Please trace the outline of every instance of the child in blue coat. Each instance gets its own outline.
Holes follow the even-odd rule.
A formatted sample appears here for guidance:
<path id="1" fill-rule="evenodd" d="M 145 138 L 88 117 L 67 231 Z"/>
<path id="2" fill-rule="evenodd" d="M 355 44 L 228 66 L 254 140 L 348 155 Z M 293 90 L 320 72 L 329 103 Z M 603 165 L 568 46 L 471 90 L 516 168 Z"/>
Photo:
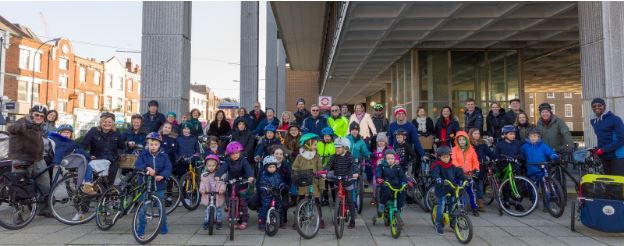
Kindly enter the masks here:
<path id="1" fill-rule="evenodd" d="M 454 183 L 467 180 L 467 178 L 464 174 L 462 168 L 453 165 L 451 159 L 451 149 L 447 146 L 442 146 L 437 148 L 436 152 L 438 159 L 432 165 L 431 175 L 435 182 L 435 195 L 437 198 L 438 204 L 435 212 L 436 214 L 436 230 L 439 235 L 444 235 L 444 225 L 442 222 L 443 217 L 442 213 L 446 202 L 446 194 L 453 192 L 449 187 L 445 185 L 445 180 L 448 180 Z"/>
<path id="2" fill-rule="evenodd" d="M 177 147 L 175 157 L 177 164 L 174 166 L 173 173 L 179 178 L 186 172 L 188 164 L 183 159 L 187 157 L 193 157 L 192 161 L 199 160 L 200 148 L 199 143 L 197 137 L 192 135 L 192 131 L 193 127 L 190 123 L 186 122 L 180 126 L 182 134 L 176 138 Z"/>
<path id="3" fill-rule="evenodd" d="M 280 174 L 277 170 L 278 160 L 273 156 L 271 155 L 264 158 L 263 162 L 263 166 L 264 170 L 261 175 L 259 181 L 259 185 L 257 188 L 260 193 L 261 207 L 258 211 L 258 218 L 259 220 L 258 229 L 262 231 L 266 229 L 265 224 L 266 226 L 267 213 L 271 205 L 271 201 L 274 199 L 276 200 L 275 207 L 279 213 L 281 219 L 286 215 L 282 209 L 282 201 L 279 197 L 275 197 L 265 189 L 268 188 L 275 190 L 284 189 L 288 189 L 284 182 Z M 281 222 L 283 221 L 279 221 L 281 228 L 286 224 Z"/>
<path id="4" fill-rule="evenodd" d="M 261 163 L 264 157 L 271 155 L 271 150 L 274 145 L 281 145 L 281 141 L 276 137 L 276 128 L 273 124 L 269 124 L 264 127 L 264 136 L 259 140 L 255 151 L 254 158 L 257 163 Z"/>
<path id="5" fill-rule="evenodd" d="M 387 202 L 394 200 L 394 193 L 383 183 L 387 181 L 395 188 L 399 189 L 402 185 L 407 184 L 407 177 L 401 167 L 396 160 L 396 151 L 389 149 L 384 151 L 384 159 L 381 164 L 377 166 L 376 173 L 376 184 L 381 187 L 380 200 L 378 207 L 378 217 L 380 217 L 384 210 Z M 397 206 L 399 210 L 402 209 L 405 199 L 405 190 L 397 194 Z"/>

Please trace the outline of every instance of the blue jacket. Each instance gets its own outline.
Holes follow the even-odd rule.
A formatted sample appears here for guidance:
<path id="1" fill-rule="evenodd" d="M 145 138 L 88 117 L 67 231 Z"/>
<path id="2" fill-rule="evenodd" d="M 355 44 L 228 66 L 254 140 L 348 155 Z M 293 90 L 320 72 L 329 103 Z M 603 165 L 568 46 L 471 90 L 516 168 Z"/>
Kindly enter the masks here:
<path id="1" fill-rule="evenodd" d="M 530 164 L 536 164 L 545 162 L 549 160 L 555 160 L 559 159 L 556 153 L 547 145 L 540 140 L 535 144 L 528 142 L 522 145 L 522 153 L 526 159 L 527 167 L 527 176 L 533 176 L 541 170 L 534 165 Z"/>
<path id="2" fill-rule="evenodd" d="M 480 143 L 478 144 L 473 146 L 478 158 L 480 164 L 481 163 L 482 164 L 486 162 L 486 157 L 489 157 L 491 161 L 492 160 L 499 158 L 498 157 L 489 147 L 486 143 Z M 480 170 L 485 170 L 484 168 L 480 168 Z"/>
<path id="3" fill-rule="evenodd" d="M 175 158 L 177 151 L 178 144 L 177 143 L 176 138 L 171 137 L 171 135 L 163 135 L 162 137 L 163 141 L 161 145 L 161 150 L 169 157 L 172 162 L 175 161 Z"/>
<path id="4" fill-rule="evenodd" d="M 271 147 L 275 145 L 281 145 L 281 141 L 276 137 L 275 137 L 271 139 L 266 139 L 266 137 L 262 137 L 259 141 L 255 151 L 254 156 L 259 156 L 263 157 L 267 156 L 271 154 Z"/>
<path id="5" fill-rule="evenodd" d="M 408 134 L 406 142 L 411 143 L 414 149 L 415 153 L 419 153 L 419 156 L 424 156 L 425 154 L 424 150 L 421 145 L 418 132 L 416 127 L 412 123 L 408 122 L 400 126 L 397 122 L 393 122 L 389 125 L 388 132 L 388 146 L 394 146 L 396 140 L 394 136 L 394 132 L 400 128 L 408 132 Z"/>
<path id="6" fill-rule="evenodd" d="M 326 118 L 322 117 L 323 116 L 318 116 L 315 120 L 313 117 L 309 117 L 304 120 L 301 128 L 302 132 L 302 134 L 309 133 L 313 133 L 319 136 L 322 136 L 321 132 L 323 128 L 327 127 L 328 125 Z"/>
<path id="7" fill-rule="evenodd" d="M 440 179 L 441 183 L 435 183 L 435 195 L 438 197 L 444 196 L 446 194 L 452 191 L 448 186 L 444 185 L 444 180 L 448 180 L 455 183 L 459 180 L 467 180 L 467 177 L 465 176 L 462 168 L 454 166 L 451 162 L 447 163 L 443 163 L 441 160 L 437 160 L 432 164 L 432 168 L 431 175 L 434 181 Z"/>
<path id="8" fill-rule="evenodd" d="M 376 178 L 380 178 L 384 180 L 389 182 L 393 187 L 398 188 L 403 184 L 407 182 L 407 179 L 405 173 L 402 169 L 400 165 L 389 166 L 384 159 L 381 164 L 377 166 L 376 171 L 375 169 Z"/>
<path id="9" fill-rule="evenodd" d="M 166 118 L 162 113 L 156 112 L 156 114 L 152 115 L 148 112 L 143 115 L 143 128 L 148 132 L 158 132 L 163 123 L 166 121 Z"/>
<path id="10" fill-rule="evenodd" d="M 177 160 L 182 157 L 187 157 L 201 153 L 200 152 L 200 147 L 198 142 L 197 137 L 191 136 L 178 136 L 176 139 L 177 145 L 176 160 Z"/>
<path id="11" fill-rule="evenodd" d="M 227 179 L 229 180 L 241 178 L 246 179 L 254 176 L 254 172 L 246 159 L 241 157 L 236 161 L 234 161 L 229 158 L 220 166 L 215 175 L 220 178 L 223 174 L 227 173 L 228 175 Z M 243 190 L 245 186 L 239 186 L 238 189 Z"/>
<path id="12" fill-rule="evenodd" d="M 146 138 L 147 134 L 143 131 L 141 130 L 137 133 L 135 133 L 132 129 L 128 129 L 122 134 L 125 139 L 125 153 L 128 154 L 132 153 L 133 149 L 129 149 L 127 142 L 133 141 L 137 144 L 135 145 L 140 145 L 147 149 L 147 146 L 145 146 L 146 142 Z"/>
<path id="13" fill-rule="evenodd" d="M 522 146 L 520 141 L 516 140 L 515 140 L 511 142 L 507 142 L 506 140 L 502 140 L 496 143 L 495 154 L 501 157 L 505 156 L 518 159 L 519 160 L 523 160 L 524 156 L 522 154 Z"/>
<path id="14" fill-rule="evenodd" d="M 78 154 L 83 154 L 88 161 L 90 158 L 86 152 L 78 145 L 76 141 L 67 138 L 55 132 L 50 132 L 48 136 L 55 144 L 55 151 L 54 149 L 55 154 L 52 163 L 56 165 L 60 164 L 63 158 L 68 155 L 74 152 Z"/>
<path id="15" fill-rule="evenodd" d="M 265 118 L 259 122 L 255 129 L 255 133 L 257 136 L 261 136 L 264 135 L 264 129 L 269 123 L 267 118 Z M 279 120 L 275 117 L 274 117 L 271 123 L 276 129 L 279 125 Z M 250 129 L 252 128 L 247 128 Z"/>
<path id="16" fill-rule="evenodd" d="M 156 176 L 162 176 L 165 178 L 156 184 L 158 192 L 166 189 L 166 179 L 171 176 L 172 170 L 172 165 L 167 155 L 163 151 L 159 152 L 155 155 L 151 154 L 148 150 L 144 150 L 137 158 L 135 164 L 135 169 L 140 170 L 146 170 L 147 166 L 153 168 L 156 172 Z M 139 183 L 143 183 L 142 179 L 139 179 Z"/>
<path id="17" fill-rule="evenodd" d="M 597 147 L 603 150 L 604 154 L 600 157 L 606 160 L 611 160 L 616 159 L 616 150 L 624 146 L 624 125 L 622 119 L 609 111 L 598 118 L 592 119 L 590 122 L 595 133 L 597 137 L 598 143 Z"/>
<path id="18" fill-rule="evenodd" d="M 282 179 L 283 183 L 290 187 L 292 183 L 291 172 L 292 167 L 291 166 L 287 159 L 285 158 L 282 164 L 282 165 L 277 168 L 277 171 Z M 256 187 L 260 187 L 260 179 L 256 179 Z M 261 178 L 263 174 L 265 171 L 266 173 L 266 169 L 262 169 L 260 175 Z"/>
<path id="19" fill-rule="evenodd" d="M 282 178 L 279 172 L 277 171 L 273 173 L 272 174 L 267 171 L 266 168 L 262 168 L 264 169 L 260 176 L 259 187 L 265 187 L 278 188 L 284 183 Z M 263 192 L 262 191 L 263 197 L 265 192 Z M 259 190 L 263 191 L 265 190 L 261 189 Z"/>
<path id="20" fill-rule="evenodd" d="M 121 134 L 117 131 L 111 131 L 107 133 L 100 131 L 97 127 L 93 127 L 88 131 L 80 145 L 84 150 L 89 150 L 89 154 L 96 157 L 96 159 L 105 159 L 111 161 L 114 165 L 119 159 L 119 151 L 124 149 L 125 140 Z"/>
<path id="21" fill-rule="evenodd" d="M 354 159 L 360 162 L 364 159 L 366 158 L 370 158 L 371 154 L 372 154 L 367 147 L 366 144 L 361 137 L 361 135 L 356 141 L 354 138 L 350 133 L 346 138 L 350 141 L 351 145 L 350 150 L 350 152 Z"/>

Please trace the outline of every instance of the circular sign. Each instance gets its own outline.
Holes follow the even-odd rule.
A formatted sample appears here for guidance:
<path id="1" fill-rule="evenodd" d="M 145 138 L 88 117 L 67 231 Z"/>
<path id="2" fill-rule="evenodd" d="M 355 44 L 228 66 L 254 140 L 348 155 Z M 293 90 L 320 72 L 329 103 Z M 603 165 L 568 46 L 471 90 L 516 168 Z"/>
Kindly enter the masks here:
<path id="1" fill-rule="evenodd" d="M 322 98 L 321 101 L 321 105 L 326 106 L 329 104 L 329 100 L 326 96 L 325 98 Z"/>
<path id="2" fill-rule="evenodd" d="M 610 216 L 614 214 L 615 212 L 615 210 L 613 206 L 607 205 L 602 208 L 602 212 L 606 215 Z"/>

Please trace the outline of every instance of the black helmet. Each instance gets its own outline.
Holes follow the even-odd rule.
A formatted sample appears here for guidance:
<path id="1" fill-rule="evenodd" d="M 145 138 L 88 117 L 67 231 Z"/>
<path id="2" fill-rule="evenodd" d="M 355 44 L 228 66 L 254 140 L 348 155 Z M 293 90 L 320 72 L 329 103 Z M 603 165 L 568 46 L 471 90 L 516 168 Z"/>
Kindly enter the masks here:
<path id="1" fill-rule="evenodd" d="M 34 112 L 38 112 L 44 114 L 44 115 L 47 114 L 47 108 L 45 106 L 41 105 L 35 105 L 30 109 L 30 113 Z"/>
<path id="2" fill-rule="evenodd" d="M 353 130 L 358 130 L 359 132 L 360 128 L 360 127 L 358 123 L 356 122 L 352 122 L 350 125 L 349 129 L 350 131 Z"/>
<path id="3" fill-rule="evenodd" d="M 407 131 L 402 128 L 397 129 L 394 133 L 395 137 L 396 135 L 400 135 L 407 136 L 408 135 Z"/>
<path id="4" fill-rule="evenodd" d="M 159 107 L 159 103 L 155 100 L 152 100 L 148 102 L 148 107 L 154 106 Z"/>
<path id="5" fill-rule="evenodd" d="M 539 112 L 542 112 L 543 110 L 547 110 L 552 112 L 552 108 L 550 104 L 545 102 L 545 103 L 540 104 L 538 108 Z"/>
<path id="6" fill-rule="evenodd" d="M 450 147 L 446 146 L 441 146 L 436 149 L 436 154 L 439 156 L 448 155 L 452 154 L 450 153 L 452 152 Z"/>
<path id="7" fill-rule="evenodd" d="M 107 112 L 103 112 L 100 116 L 100 118 L 113 118 L 111 119 L 115 120 L 115 115 L 113 113 Z"/>

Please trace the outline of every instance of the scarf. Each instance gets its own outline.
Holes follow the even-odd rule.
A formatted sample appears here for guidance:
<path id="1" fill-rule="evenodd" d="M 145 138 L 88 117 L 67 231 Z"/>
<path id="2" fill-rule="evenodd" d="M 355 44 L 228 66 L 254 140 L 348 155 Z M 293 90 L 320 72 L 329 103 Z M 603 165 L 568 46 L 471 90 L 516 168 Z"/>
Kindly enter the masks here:
<path id="1" fill-rule="evenodd" d="M 315 156 L 316 152 L 313 151 L 303 150 L 300 152 L 300 156 L 301 156 L 307 160 L 312 160 Z"/>
<path id="2" fill-rule="evenodd" d="M 418 131 L 421 132 L 425 132 L 427 131 L 426 127 L 427 117 L 417 117 L 416 120 L 418 124 Z"/>
<path id="3" fill-rule="evenodd" d="M 500 113 L 500 111 L 496 112 L 492 111 L 492 115 L 495 117 L 497 117 Z"/>
<path id="4" fill-rule="evenodd" d="M 358 123 L 361 122 L 361 121 L 365 115 L 365 113 L 363 112 L 359 114 L 357 113 L 355 113 Z"/>

